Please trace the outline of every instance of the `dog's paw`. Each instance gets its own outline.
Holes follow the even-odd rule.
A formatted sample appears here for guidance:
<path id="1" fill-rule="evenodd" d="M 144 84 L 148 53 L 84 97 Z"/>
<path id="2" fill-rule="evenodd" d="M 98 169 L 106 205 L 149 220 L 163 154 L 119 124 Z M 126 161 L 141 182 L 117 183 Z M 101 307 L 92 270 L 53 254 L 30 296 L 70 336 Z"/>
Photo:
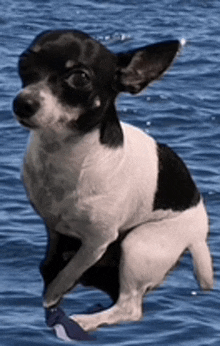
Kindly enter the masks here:
<path id="1" fill-rule="evenodd" d="M 47 326 L 53 329 L 57 337 L 65 341 L 78 340 L 84 340 L 88 341 L 90 340 L 94 340 L 96 339 L 92 336 L 88 334 L 75 322 L 66 316 L 63 310 L 59 308 L 54 309 L 46 310 L 46 320 Z"/>
<path id="2" fill-rule="evenodd" d="M 62 298 L 63 297 L 57 294 L 51 294 L 47 292 L 44 297 L 43 302 L 43 307 L 46 309 L 50 309 L 55 307 L 58 306 Z"/>
<path id="3" fill-rule="evenodd" d="M 44 296 L 44 300 L 43 305 L 46 309 L 57 306 L 65 294 L 67 293 L 73 288 L 75 281 L 70 275 L 68 275 L 61 271 L 56 277 L 48 286 Z"/>
<path id="4" fill-rule="evenodd" d="M 64 284 L 63 286 L 63 284 L 58 277 L 51 282 L 47 288 L 46 292 L 44 296 L 43 304 L 44 308 L 49 309 L 58 305 L 61 300 L 63 296 L 67 291 L 67 290 Z"/>
<path id="5" fill-rule="evenodd" d="M 85 332 L 89 332 L 94 331 L 99 327 L 99 323 L 97 323 L 96 318 L 95 320 L 94 315 L 71 315 L 70 318 L 72 320 L 80 326 Z"/>

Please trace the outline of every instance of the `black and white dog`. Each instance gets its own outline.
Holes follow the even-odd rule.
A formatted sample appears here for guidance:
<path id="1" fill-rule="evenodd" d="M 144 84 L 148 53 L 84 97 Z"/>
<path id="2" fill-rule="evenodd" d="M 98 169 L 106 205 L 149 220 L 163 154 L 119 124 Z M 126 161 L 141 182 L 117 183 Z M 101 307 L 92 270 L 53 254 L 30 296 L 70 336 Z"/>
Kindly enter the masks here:
<path id="1" fill-rule="evenodd" d="M 24 161 L 23 177 L 26 190 L 31 203 L 44 220 L 48 231 L 48 249 L 41 270 L 45 283 L 44 306 L 49 309 L 58 305 L 64 295 L 79 282 L 85 285 L 91 285 L 103 290 L 111 296 L 115 304 L 107 310 L 89 315 L 76 315 L 71 317 L 86 330 L 95 330 L 99 325 L 138 320 L 142 317 L 142 300 L 145 292 L 160 284 L 166 275 L 187 248 L 192 254 L 199 280 L 203 289 L 211 289 L 213 285 L 212 259 L 207 245 L 208 221 L 202 199 L 187 169 L 180 158 L 167 146 L 160 144 L 139 129 L 119 121 L 115 106 L 115 99 L 120 92 L 138 93 L 151 82 L 161 77 L 171 64 L 181 46 L 180 41 L 168 41 L 124 53 L 114 54 L 85 33 L 73 30 L 46 31 L 36 38 L 29 48 L 20 56 L 19 72 L 24 87 L 13 102 L 14 111 L 20 123 L 30 129 L 31 135 Z"/>

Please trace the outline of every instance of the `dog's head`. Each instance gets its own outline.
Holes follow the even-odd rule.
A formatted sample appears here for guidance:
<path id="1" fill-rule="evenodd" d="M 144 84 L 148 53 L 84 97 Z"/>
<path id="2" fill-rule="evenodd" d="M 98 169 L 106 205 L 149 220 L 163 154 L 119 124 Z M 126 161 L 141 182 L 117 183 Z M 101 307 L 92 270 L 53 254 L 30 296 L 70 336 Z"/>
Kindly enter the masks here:
<path id="1" fill-rule="evenodd" d="M 46 31 L 36 38 L 28 49 L 21 55 L 19 63 L 19 73 L 23 84 L 23 88 L 14 101 L 13 105 L 14 111 L 20 123 L 28 128 L 35 130 L 51 128 L 59 132 L 85 134 L 97 127 L 100 131 L 100 143 L 116 147 L 123 143 L 123 134 L 117 116 L 114 103 L 115 99 L 119 92 L 129 92 L 133 94 L 138 93 L 151 82 L 159 78 L 171 64 L 180 46 L 180 41 L 168 41 L 119 54 L 113 54 L 101 44 L 86 34 L 79 31 L 69 30 Z"/>

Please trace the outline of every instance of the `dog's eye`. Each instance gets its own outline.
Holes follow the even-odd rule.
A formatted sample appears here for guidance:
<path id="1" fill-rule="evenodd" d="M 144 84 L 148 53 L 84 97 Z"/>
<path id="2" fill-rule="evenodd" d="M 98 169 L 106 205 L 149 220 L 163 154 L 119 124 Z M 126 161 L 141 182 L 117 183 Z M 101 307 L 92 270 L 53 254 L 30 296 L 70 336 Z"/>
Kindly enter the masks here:
<path id="1" fill-rule="evenodd" d="M 66 80 L 66 81 L 70 87 L 80 89 L 78 88 L 83 88 L 87 86 L 90 82 L 90 78 L 89 78 L 88 74 L 83 71 L 74 71 Z"/>

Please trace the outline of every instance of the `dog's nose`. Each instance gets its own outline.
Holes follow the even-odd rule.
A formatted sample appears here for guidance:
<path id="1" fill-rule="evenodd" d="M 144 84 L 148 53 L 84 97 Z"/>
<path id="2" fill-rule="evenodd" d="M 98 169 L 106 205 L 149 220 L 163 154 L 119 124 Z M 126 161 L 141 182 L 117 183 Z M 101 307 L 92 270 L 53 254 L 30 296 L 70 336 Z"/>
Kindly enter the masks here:
<path id="1" fill-rule="evenodd" d="M 38 110 L 40 108 L 40 104 L 38 100 L 35 99 L 37 98 L 32 96 L 34 95 L 27 93 L 28 94 L 21 93 L 14 99 L 13 104 L 13 110 L 15 114 L 21 118 L 29 118 L 33 116 Z"/>

